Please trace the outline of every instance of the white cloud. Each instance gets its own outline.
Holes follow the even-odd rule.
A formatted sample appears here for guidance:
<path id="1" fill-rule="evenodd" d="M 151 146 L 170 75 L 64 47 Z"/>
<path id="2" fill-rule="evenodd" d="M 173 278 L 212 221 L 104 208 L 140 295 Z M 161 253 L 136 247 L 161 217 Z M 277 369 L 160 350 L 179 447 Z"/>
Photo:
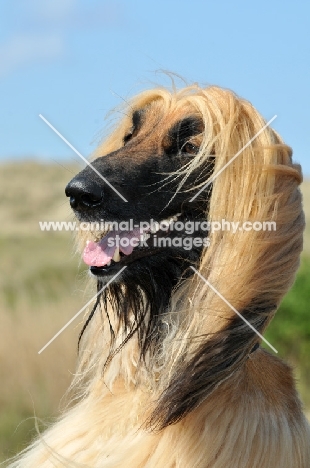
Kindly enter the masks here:
<path id="1" fill-rule="evenodd" d="M 0 76 L 3 76 L 21 67 L 31 63 L 60 58 L 64 55 L 65 46 L 62 37 L 57 34 L 47 33 L 49 34 L 25 34 L 13 36 L 0 46 Z"/>
<path id="2" fill-rule="evenodd" d="M 74 9 L 77 3 L 76 0 L 44 0 L 46 1 L 38 0 L 28 0 L 27 3 L 22 2 L 21 5 L 25 13 L 29 15 L 33 18 L 34 17 L 38 18 L 42 20 L 53 21 L 59 21 L 67 19 Z"/>
<path id="3" fill-rule="evenodd" d="M 20 0 L 20 8 L 18 12 L 23 27 L 31 28 L 31 30 L 42 30 L 42 28 L 47 28 L 65 31 L 74 30 L 92 30 L 95 28 L 101 28 L 105 26 L 115 26 L 123 23 L 126 16 L 125 13 L 126 6 L 122 0 L 94 0 L 90 2 L 73 0 L 29 0 L 26 2 Z"/>
<path id="4" fill-rule="evenodd" d="M 95 31 L 101 31 L 107 28 L 124 27 L 125 19 L 123 0 L 107 0 L 102 3 L 98 0 L 88 3 L 80 3 L 75 0 L 32 0 L 25 1 L 18 0 L 19 6 L 11 34 L 0 46 L 0 78 L 7 75 L 15 70 L 33 63 L 50 60 L 55 60 L 71 53 L 68 44 L 68 39 L 70 34 L 77 32 L 89 33 Z"/>

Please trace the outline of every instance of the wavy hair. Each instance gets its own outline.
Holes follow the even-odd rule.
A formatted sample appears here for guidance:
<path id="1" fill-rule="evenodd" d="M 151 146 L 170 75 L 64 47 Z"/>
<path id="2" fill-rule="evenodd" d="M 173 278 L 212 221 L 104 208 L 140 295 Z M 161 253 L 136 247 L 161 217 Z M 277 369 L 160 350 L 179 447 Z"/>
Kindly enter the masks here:
<path id="1" fill-rule="evenodd" d="M 203 168 L 212 155 L 215 163 L 213 176 L 201 179 L 191 190 L 192 196 L 208 182 L 212 181 L 212 194 L 206 218 L 210 222 L 225 220 L 237 222 L 275 221 L 276 231 L 219 231 L 211 233 L 210 246 L 203 251 L 198 272 L 261 334 L 272 318 L 283 296 L 291 285 L 299 263 L 304 223 L 299 185 L 302 179 L 300 166 L 292 163 L 292 151 L 270 127 L 263 129 L 265 121 L 253 106 L 230 91 L 215 87 L 203 89 L 195 85 L 172 93 L 162 88 L 144 92 L 130 101 L 125 111 L 126 117 L 105 142 L 99 146 L 95 156 L 109 153 L 121 147 L 124 134 L 131 124 L 129 115 L 134 110 L 150 107 L 155 115 L 159 107 L 163 120 L 172 115 L 196 115 L 202 119 L 205 128 L 199 153 L 180 170 L 167 176 L 168 181 L 178 178 L 180 191 L 192 172 Z M 178 421 L 200 404 L 210 393 L 244 364 L 258 337 L 248 325 L 198 276 L 194 275 L 175 290 L 164 318 L 167 329 L 164 340 L 148 358 L 148 371 L 144 379 L 153 388 L 157 401 L 148 422 L 153 427 L 161 429 Z M 126 350 L 121 351 L 122 358 L 113 355 L 128 380 L 136 382 L 144 372 L 133 363 L 140 362 L 136 354 L 140 343 L 128 344 L 130 362 L 125 358 Z M 101 351 L 89 360 L 89 351 L 86 363 L 82 356 L 80 371 L 89 368 L 106 369 L 106 381 L 109 385 L 119 374 L 114 364 L 110 373 L 106 368 L 107 354 Z M 98 347 L 98 325 L 94 322 L 85 340 L 88 350 Z M 118 350 L 124 339 L 124 330 L 118 330 Z M 240 151 L 240 155 L 229 162 Z"/>

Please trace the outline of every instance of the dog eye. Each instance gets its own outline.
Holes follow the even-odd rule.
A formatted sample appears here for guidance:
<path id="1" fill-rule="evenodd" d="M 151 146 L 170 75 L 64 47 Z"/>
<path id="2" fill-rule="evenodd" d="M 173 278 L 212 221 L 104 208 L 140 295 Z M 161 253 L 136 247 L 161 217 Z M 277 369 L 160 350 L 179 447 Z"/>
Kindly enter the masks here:
<path id="1" fill-rule="evenodd" d="M 131 132 L 125 135 L 123 141 L 124 141 L 124 145 L 125 144 L 131 140 L 133 136 L 133 132 Z"/>
<path id="2" fill-rule="evenodd" d="M 195 155 L 198 154 L 200 148 L 192 143 L 188 142 L 186 142 L 181 149 L 182 153 L 186 153 L 191 155 Z"/>
<path id="3" fill-rule="evenodd" d="M 126 134 L 123 139 L 124 143 L 124 145 L 127 143 L 133 138 L 137 135 L 138 131 L 138 129 L 136 128 L 132 128 L 134 129 L 130 129 L 132 130 Z"/>

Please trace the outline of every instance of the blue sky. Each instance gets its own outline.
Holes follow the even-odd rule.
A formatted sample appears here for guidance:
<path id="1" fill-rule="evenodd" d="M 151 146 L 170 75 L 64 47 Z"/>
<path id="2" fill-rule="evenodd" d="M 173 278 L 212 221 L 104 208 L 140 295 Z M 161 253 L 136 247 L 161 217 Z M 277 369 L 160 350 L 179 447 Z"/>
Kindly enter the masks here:
<path id="1" fill-rule="evenodd" d="M 309 94 L 310 76 L 310 6 L 309 2 L 267 1 L 224 1 L 191 0 L 187 2 L 168 0 L 101 1 L 97 0 L 12 0 L 1 4 L 0 35 L 0 124 L 1 132 L 0 159 L 7 160 L 32 157 L 49 161 L 79 159 L 46 125 L 37 115 L 42 113 L 85 157 L 91 152 L 107 124 L 105 118 L 108 111 L 130 96 L 155 84 L 169 84 L 169 79 L 158 70 L 169 70 L 183 76 L 189 83 L 214 84 L 230 88 L 253 103 L 267 120 L 278 114 L 273 126 L 294 149 L 295 159 L 302 164 L 305 174 L 310 178 L 310 130 L 309 126 L 310 100 Z"/>

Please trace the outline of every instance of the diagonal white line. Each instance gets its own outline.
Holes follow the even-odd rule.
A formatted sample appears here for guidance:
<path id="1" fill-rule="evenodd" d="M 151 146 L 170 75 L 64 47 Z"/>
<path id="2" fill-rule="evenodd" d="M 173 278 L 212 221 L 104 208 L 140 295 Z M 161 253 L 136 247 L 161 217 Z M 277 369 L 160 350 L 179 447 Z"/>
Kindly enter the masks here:
<path id="1" fill-rule="evenodd" d="M 188 201 L 191 202 L 204 190 L 225 170 L 244 150 L 245 149 L 268 127 L 277 117 L 277 115 L 273 115 L 275 116 L 267 122 L 256 134 L 255 136 L 251 138 L 247 144 L 235 154 L 229 162 L 228 162 L 213 176 L 211 178 L 193 197 Z"/>
<path id="2" fill-rule="evenodd" d="M 251 323 L 244 318 L 240 312 L 235 309 L 225 298 L 219 291 L 217 291 L 215 287 L 206 279 L 200 274 L 198 270 L 197 270 L 192 266 L 189 267 L 209 286 L 226 304 L 244 321 L 260 338 L 262 340 L 276 353 L 278 353 L 278 352 L 269 342 L 269 341 L 264 338 L 255 328 Z"/>
<path id="3" fill-rule="evenodd" d="M 123 199 L 123 201 L 128 202 L 128 200 L 104 177 L 102 175 L 92 164 L 77 151 L 75 147 L 69 143 L 67 139 L 58 131 L 55 128 L 42 114 L 39 114 L 39 116 L 56 134 L 74 151 L 86 164 L 90 166 L 95 173 L 116 193 L 117 193 L 119 197 Z"/>
<path id="4" fill-rule="evenodd" d="M 103 290 L 107 287 L 123 272 L 125 268 L 127 268 L 125 265 L 104 287 L 100 289 L 100 291 L 95 294 L 75 315 L 75 316 L 71 318 L 67 324 L 58 331 L 54 336 L 37 354 L 41 354 L 58 336 L 76 319 L 88 306 Z"/>

